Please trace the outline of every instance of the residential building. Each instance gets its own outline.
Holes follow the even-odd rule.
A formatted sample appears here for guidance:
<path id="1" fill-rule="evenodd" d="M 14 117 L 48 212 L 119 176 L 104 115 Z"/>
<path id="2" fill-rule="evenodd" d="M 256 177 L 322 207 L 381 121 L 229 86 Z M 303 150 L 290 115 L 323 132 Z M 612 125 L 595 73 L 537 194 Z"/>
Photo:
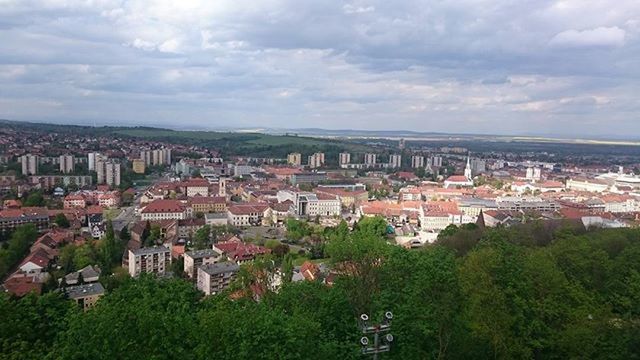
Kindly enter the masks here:
<path id="1" fill-rule="evenodd" d="M 340 166 L 350 164 L 351 157 L 350 153 L 340 153 L 339 156 L 339 164 Z"/>
<path id="2" fill-rule="evenodd" d="M 65 293 L 68 298 L 75 301 L 84 311 L 86 311 L 93 307 L 102 296 L 104 295 L 105 291 L 104 287 L 98 282 L 92 283 L 74 286 L 70 286 L 65 288 Z"/>
<path id="3" fill-rule="evenodd" d="M 61 173 L 66 174 L 71 173 L 74 171 L 75 159 L 73 155 L 61 155 L 59 158 L 59 169 Z"/>
<path id="4" fill-rule="evenodd" d="M 87 157 L 88 159 L 88 170 L 91 171 L 95 171 L 96 169 L 96 165 L 97 161 L 101 159 L 101 155 L 99 153 L 95 152 L 90 152 Z"/>
<path id="5" fill-rule="evenodd" d="M 140 174 L 144 174 L 145 172 L 145 161 L 142 159 L 135 159 L 133 160 L 132 161 L 132 169 L 134 173 Z"/>
<path id="6" fill-rule="evenodd" d="M 325 161 L 324 153 L 314 153 L 314 154 L 308 157 L 308 166 L 313 169 L 321 167 L 324 165 Z"/>
<path id="7" fill-rule="evenodd" d="M 377 155 L 374 153 L 366 153 L 364 157 L 364 163 L 366 167 L 374 167 L 376 166 L 377 158 L 376 160 Z"/>
<path id="8" fill-rule="evenodd" d="M 411 164 L 412 168 L 420 168 L 424 167 L 424 157 L 419 155 L 413 155 L 411 159 Z"/>
<path id="9" fill-rule="evenodd" d="M 224 262 L 220 263 L 216 263 L 199 266 L 197 272 L 197 288 L 205 293 L 205 295 L 214 295 L 219 293 L 226 289 L 235 278 L 239 270 L 239 265 L 232 262 Z"/>
<path id="10" fill-rule="evenodd" d="M 49 227 L 49 215 L 46 208 L 24 208 L 20 209 L 8 209 L 0 211 L 0 232 L 7 234 L 13 231 L 18 226 L 26 224 L 34 224 L 40 232 L 47 230 Z"/>
<path id="11" fill-rule="evenodd" d="M 218 252 L 212 249 L 204 249 L 202 250 L 189 251 L 184 253 L 184 272 L 191 278 L 197 276 L 197 269 L 202 265 L 206 265 L 213 264 L 221 262 L 226 259 L 221 252 Z"/>
<path id="12" fill-rule="evenodd" d="M 96 165 L 97 181 L 98 184 L 106 184 L 110 186 L 116 187 L 120 185 L 121 175 L 120 163 L 101 158 L 101 159 L 96 161 Z"/>
<path id="13" fill-rule="evenodd" d="M 142 273 L 152 273 L 160 275 L 164 275 L 169 269 L 171 262 L 171 252 L 169 248 L 162 246 L 142 248 L 135 250 L 129 250 L 128 254 L 128 267 L 130 276 L 135 277 L 139 276 Z"/>
<path id="14" fill-rule="evenodd" d="M 395 154 L 393 154 L 389 156 L 389 167 L 394 168 L 400 168 L 402 165 L 401 159 L 401 155 Z"/>
<path id="15" fill-rule="evenodd" d="M 289 165 L 297 166 L 301 166 L 302 156 L 300 153 L 289 153 L 287 157 L 287 161 Z"/>
<path id="16" fill-rule="evenodd" d="M 39 185 L 45 189 L 49 189 L 60 186 L 67 186 L 74 185 L 78 187 L 84 187 L 92 185 L 92 177 L 87 175 L 88 176 L 62 175 L 36 175 L 34 176 L 29 176 L 29 183 L 35 185 Z"/>
<path id="17" fill-rule="evenodd" d="M 22 156 L 21 155 L 20 162 L 21 160 L 22 174 L 25 175 L 33 175 L 37 174 L 38 170 L 38 166 L 39 160 L 37 155 L 27 154 Z"/>

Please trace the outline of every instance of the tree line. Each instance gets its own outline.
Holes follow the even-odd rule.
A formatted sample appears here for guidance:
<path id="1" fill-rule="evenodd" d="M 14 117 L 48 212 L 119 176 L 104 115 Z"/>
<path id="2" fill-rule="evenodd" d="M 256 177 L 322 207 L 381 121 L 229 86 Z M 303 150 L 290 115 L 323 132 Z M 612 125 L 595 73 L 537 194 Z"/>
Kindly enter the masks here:
<path id="1" fill-rule="evenodd" d="M 126 280 L 102 298 L 94 309 L 84 313 L 55 293 L 15 299 L 0 294 L 0 358 L 127 359 L 131 358 L 176 359 L 244 358 L 257 359 L 360 359 L 360 330 L 357 317 L 366 312 L 375 321 L 386 311 L 393 311 L 392 333 L 395 339 L 390 353 L 382 356 L 391 359 L 484 359 L 565 359 L 636 359 L 640 355 L 640 229 L 586 230 L 564 224 L 553 227 L 537 224 L 510 228 L 484 229 L 476 227 L 449 229 L 436 244 L 417 250 L 409 250 L 395 245 L 385 235 L 384 221 L 375 218 L 360 222 L 353 231 L 343 224 L 326 232 L 325 252 L 335 272 L 324 281 L 284 282 L 278 292 L 263 286 L 259 302 L 248 289 L 270 277 L 264 275 L 273 269 L 272 261 L 257 261 L 242 270 L 246 273 L 224 294 L 203 299 L 193 285 L 182 279 L 158 279 L 148 276 Z"/>

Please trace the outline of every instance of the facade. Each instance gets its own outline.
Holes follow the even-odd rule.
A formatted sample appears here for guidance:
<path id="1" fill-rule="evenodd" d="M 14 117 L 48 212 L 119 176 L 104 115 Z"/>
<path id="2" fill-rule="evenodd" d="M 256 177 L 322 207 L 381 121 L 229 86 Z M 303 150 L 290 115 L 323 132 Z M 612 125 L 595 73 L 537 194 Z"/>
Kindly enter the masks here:
<path id="1" fill-rule="evenodd" d="M 324 153 L 316 153 L 308 157 L 308 166 L 313 169 L 316 168 L 322 167 L 324 165 L 325 161 Z"/>
<path id="2" fill-rule="evenodd" d="M 43 211 L 25 211 L 21 209 L 17 209 L 15 210 L 6 210 L 0 211 L 0 232 L 7 234 L 8 233 L 13 231 L 18 226 L 26 224 L 34 224 L 39 232 L 46 231 L 49 227 L 49 215 L 45 208 Z"/>
<path id="3" fill-rule="evenodd" d="M 364 157 L 364 163 L 366 167 L 375 167 L 377 160 L 377 155 L 374 153 L 366 153 Z"/>
<path id="4" fill-rule="evenodd" d="M 75 159 L 73 155 L 61 155 L 59 158 L 59 169 L 61 173 L 66 174 L 71 173 L 74 171 Z"/>
<path id="5" fill-rule="evenodd" d="M 179 200 L 160 199 L 153 201 L 143 208 L 141 212 L 141 219 L 145 221 L 148 220 L 153 221 L 171 219 L 181 220 L 187 218 L 186 209 Z"/>
<path id="6" fill-rule="evenodd" d="M 270 217 L 270 206 L 266 203 L 246 203 L 242 204 L 238 204 L 230 206 L 227 211 L 227 215 L 229 224 L 240 227 L 249 226 L 255 226 L 266 225 L 269 221 Z"/>
<path id="7" fill-rule="evenodd" d="M 413 155 L 411 159 L 411 164 L 412 168 L 420 168 L 424 167 L 424 157 L 419 155 Z"/>
<path id="8" fill-rule="evenodd" d="M 79 187 L 84 187 L 92 185 L 92 177 L 90 176 L 58 175 L 46 175 L 41 176 L 29 176 L 29 182 L 34 185 L 38 184 L 45 189 L 49 189 L 60 186 L 66 186 L 75 185 Z"/>
<path id="9" fill-rule="evenodd" d="M 186 193 L 187 197 L 201 196 L 205 197 L 209 196 L 209 182 L 205 179 L 192 179 L 186 182 Z"/>
<path id="10" fill-rule="evenodd" d="M 95 171 L 96 169 L 96 161 L 100 158 L 100 154 L 96 152 L 90 152 L 87 157 L 88 161 L 88 170 L 91 171 Z"/>
<path id="11" fill-rule="evenodd" d="M 97 181 L 98 184 L 106 184 L 110 186 L 120 186 L 120 177 L 121 173 L 120 164 L 114 161 L 110 161 L 105 159 L 101 159 L 96 161 L 96 165 Z"/>
<path id="12" fill-rule="evenodd" d="M 163 149 L 143 150 L 140 153 L 140 159 L 144 161 L 145 166 L 170 165 L 172 160 L 172 154 L 171 149 L 167 148 L 161 148 Z"/>
<path id="13" fill-rule="evenodd" d="M 340 153 L 339 156 L 339 164 L 340 166 L 350 164 L 351 157 L 350 153 Z"/>
<path id="14" fill-rule="evenodd" d="M 132 160 L 132 169 L 134 173 L 140 174 L 144 174 L 145 172 L 145 164 L 144 160 L 140 159 L 136 159 Z"/>
<path id="15" fill-rule="evenodd" d="M 24 175 L 33 175 L 37 174 L 38 168 L 38 163 L 39 161 L 38 156 L 30 154 L 26 154 L 26 155 L 21 156 L 20 161 L 21 161 L 22 173 Z"/>
<path id="16" fill-rule="evenodd" d="M 306 183 L 310 184 L 314 183 L 318 183 L 327 179 L 326 172 L 307 172 L 305 173 L 299 173 L 291 175 L 290 181 L 292 185 L 296 185 Z"/>
<path id="17" fill-rule="evenodd" d="M 142 273 L 152 273 L 160 275 L 164 275 L 168 270 L 171 263 L 171 253 L 170 249 L 163 246 L 142 248 L 133 251 L 129 249 L 128 256 L 128 267 L 130 276 L 135 277 L 139 276 Z"/>
<path id="18" fill-rule="evenodd" d="M 205 295 L 214 295 L 219 293 L 228 287 L 233 279 L 235 278 L 239 270 L 239 265 L 231 262 L 224 262 L 220 263 L 202 265 L 197 268 L 197 288 L 205 293 Z"/>
<path id="19" fill-rule="evenodd" d="M 289 153 L 287 157 L 287 163 L 290 165 L 296 166 L 300 166 L 302 162 L 302 155 L 299 153 Z"/>
<path id="20" fill-rule="evenodd" d="M 401 155 L 396 154 L 392 154 L 389 158 L 389 167 L 394 168 L 399 168 L 402 166 Z"/>
<path id="21" fill-rule="evenodd" d="M 202 265 L 206 265 L 213 264 L 221 262 L 225 259 L 222 254 L 212 249 L 205 249 L 201 250 L 198 250 L 186 252 L 184 254 L 184 272 L 191 278 L 197 277 L 197 269 Z"/>
<path id="22" fill-rule="evenodd" d="M 189 199 L 189 204 L 194 214 L 199 212 L 204 213 L 209 213 L 214 212 L 218 213 L 222 212 L 226 212 L 227 209 L 226 198 L 222 196 L 213 196 L 211 197 L 197 196 Z"/>
<path id="23" fill-rule="evenodd" d="M 66 295 L 69 299 L 73 300 L 85 311 L 86 311 L 93 307 L 97 302 L 105 293 L 105 289 L 99 282 L 93 283 L 66 287 L 65 290 Z"/>

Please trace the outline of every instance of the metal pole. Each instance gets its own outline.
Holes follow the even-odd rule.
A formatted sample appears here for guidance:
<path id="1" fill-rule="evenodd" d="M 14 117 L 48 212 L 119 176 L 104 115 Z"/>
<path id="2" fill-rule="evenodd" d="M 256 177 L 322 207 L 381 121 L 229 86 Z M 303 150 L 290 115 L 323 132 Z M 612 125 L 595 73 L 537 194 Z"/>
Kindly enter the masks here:
<path id="1" fill-rule="evenodd" d="M 374 335 L 374 347 L 376 351 L 373 356 L 373 360 L 378 360 L 379 341 L 379 332 L 377 328 Z"/>

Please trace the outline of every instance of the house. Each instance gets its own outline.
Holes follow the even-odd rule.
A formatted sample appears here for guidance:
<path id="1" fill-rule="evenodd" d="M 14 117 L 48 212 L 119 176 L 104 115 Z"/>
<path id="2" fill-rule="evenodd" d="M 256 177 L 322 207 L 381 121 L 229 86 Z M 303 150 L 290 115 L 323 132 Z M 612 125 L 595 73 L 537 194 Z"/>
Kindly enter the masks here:
<path id="1" fill-rule="evenodd" d="M 270 253 L 270 249 L 260 246 L 243 242 L 236 237 L 234 237 L 228 241 L 220 241 L 213 245 L 213 250 L 222 253 L 227 256 L 228 259 L 239 264 L 250 261 L 256 258 L 256 256 L 263 255 Z"/>
<path id="2" fill-rule="evenodd" d="M 84 285 L 70 286 L 65 288 L 65 293 L 68 298 L 75 301 L 84 311 L 86 311 L 93 307 L 97 302 L 105 293 L 105 289 L 100 283 L 96 282 L 97 283 L 83 284 Z"/>
<path id="3" fill-rule="evenodd" d="M 84 196 L 80 194 L 68 194 L 64 199 L 63 204 L 63 208 L 65 209 L 80 208 L 85 208 L 87 204 L 86 205 L 86 200 Z"/>
<path id="4" fill-rule="evenodd" d="M 184 271 L 188 276 L 192 278 L 197 275 L 197 268 L 202 265 L 214 264 L 225 260 L 222 253 L 211 249 L 204 249 L 202 250 L 189 251 L 184 253 Z"/>
<path id="5" fill-rule="evenodd" d="M 239 270 L 239 265 L 232 262 L 223 262 L 219 263 L 216 263 L 199 266 L 197 272 L 197 288 L 202 291 L 207 295 L 218 294 L 229 286 L 231 282 L 236 276 Z"/>
<path id="6" fill-rule="evenodd" d="M 75 272 L 65 275 L 64 280 L 67 285 L 75 285 L 81 282 L 84 283 L 98 282 L 101 272 L 100 268 L 96 265 L 96 267 L 89 265 Z"/>
<path id="7" fill-rule="evenodd" d="M 18 297 L 22 297 L 30 293 L 41 294 L 43 284 L 35 281 L 31 278 L 27 277 L 11 277 L 5 281 L 3 285 L 4 291 L 8 293 Z"/>
<path id="8" fill-rule="evenodd" d="M 48 276 L 47 270 L 51 261 L 51 259 L 47 253 L 47 252 L 41 249 L 37 249 L 29 254 L 23 261 L 20 265 L 18 273 L 23 276 L 31 278 L 35 281 L 44 282 Z"/>
<path id="9" fill-rule="evenodd" d="M 117 192 L 110 192 L 108 193 L 98 195 L 98 203 L 101 207 L 108 208 L 114 208 L 120 205 L 120 198 Z"/>

